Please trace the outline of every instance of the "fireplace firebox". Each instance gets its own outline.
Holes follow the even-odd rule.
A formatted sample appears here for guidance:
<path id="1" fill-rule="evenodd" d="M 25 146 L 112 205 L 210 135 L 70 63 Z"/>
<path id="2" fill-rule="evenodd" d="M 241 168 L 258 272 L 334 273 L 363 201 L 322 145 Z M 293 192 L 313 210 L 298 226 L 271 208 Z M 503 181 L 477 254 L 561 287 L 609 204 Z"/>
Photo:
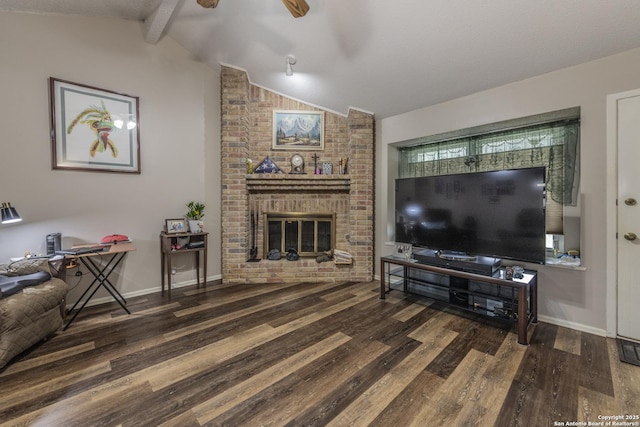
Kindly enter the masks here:
<path id="1" fill-rule="evenodd" d="M 264 253 L 268 254 L 272 249 L 278 249 L 282 254 L 294 248 L 301 257 L 314 257 L 333 249 L 335 245 L 335 233 L 336 213 L 278 212 L 264 213 Z"/>

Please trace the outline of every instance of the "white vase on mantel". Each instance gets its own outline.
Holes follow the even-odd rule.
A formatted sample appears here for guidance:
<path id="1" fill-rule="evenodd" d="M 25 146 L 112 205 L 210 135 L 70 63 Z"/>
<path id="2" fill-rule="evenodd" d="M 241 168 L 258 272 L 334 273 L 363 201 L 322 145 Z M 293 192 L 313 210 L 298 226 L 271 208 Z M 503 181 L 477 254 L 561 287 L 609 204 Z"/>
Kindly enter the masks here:
<path id="1" fill-rule="evenodd" d="M 188 221 L 189 227 L 189 231 L 193 233 L 202 233 L 204 230 L 204 224 L 202 220 L 193 220 L 189 219 Z"/>

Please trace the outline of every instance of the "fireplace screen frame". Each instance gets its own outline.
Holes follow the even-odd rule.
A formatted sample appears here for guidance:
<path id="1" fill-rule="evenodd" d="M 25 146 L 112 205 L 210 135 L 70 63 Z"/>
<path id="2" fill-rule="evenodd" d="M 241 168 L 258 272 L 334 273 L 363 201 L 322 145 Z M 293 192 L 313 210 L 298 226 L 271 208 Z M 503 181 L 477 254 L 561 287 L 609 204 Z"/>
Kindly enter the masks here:
<path id="1" fill-rule="evenodd" d="M 315 257 L 335 248 L 336 238 L 336 213 L 312 212 L 265 212 L 263 219 L 263 240 L 264 254 L 268 254 L 271 249 L 278 249 L 284 254 L 291 248 L 296 249 L 301 257 Z M 312 225 L 313 248 L 309 247 L 310 243 L 303 241 L 303 237 L 310 233 L 310 225 Z M 327 227 L 330 234 L 328 247 L 325 238 Z M 278 233 L 281 235 L 273 237 L 273 232 Z"/>

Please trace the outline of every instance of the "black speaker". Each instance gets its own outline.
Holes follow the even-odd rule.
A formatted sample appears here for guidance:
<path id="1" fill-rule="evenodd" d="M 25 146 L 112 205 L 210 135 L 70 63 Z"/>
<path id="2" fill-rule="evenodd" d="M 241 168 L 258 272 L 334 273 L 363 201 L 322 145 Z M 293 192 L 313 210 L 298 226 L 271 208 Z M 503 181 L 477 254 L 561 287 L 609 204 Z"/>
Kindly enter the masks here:
<path id="1" fill-rule="evenodd" d="M 57 251 L 61 250 L 61 233 L 51 233 L 46 236 L 46 241 L 47 255 L 53 255 Z"/>

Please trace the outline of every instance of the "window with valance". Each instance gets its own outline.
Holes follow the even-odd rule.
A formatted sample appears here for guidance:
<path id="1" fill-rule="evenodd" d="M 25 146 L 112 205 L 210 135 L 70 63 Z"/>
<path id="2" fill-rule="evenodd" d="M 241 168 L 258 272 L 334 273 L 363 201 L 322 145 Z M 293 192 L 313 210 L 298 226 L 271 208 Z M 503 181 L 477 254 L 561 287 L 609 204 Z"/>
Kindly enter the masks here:
<path id="1" fill-rule="evenodd" d="M 424 142 L 414 145 L 399 148 L 399 178 L 524 168 L 542 166 L 546 167 L 546 188 L 547 194 L 546 221 L 548 234 L 563 234 L 562 224 L 563 206 L 575 206 L 577 202 L 579 177 L 579 142 L 580 126 L 578 117 L 567 119 L 490 131 L 457 137 Z"/>

